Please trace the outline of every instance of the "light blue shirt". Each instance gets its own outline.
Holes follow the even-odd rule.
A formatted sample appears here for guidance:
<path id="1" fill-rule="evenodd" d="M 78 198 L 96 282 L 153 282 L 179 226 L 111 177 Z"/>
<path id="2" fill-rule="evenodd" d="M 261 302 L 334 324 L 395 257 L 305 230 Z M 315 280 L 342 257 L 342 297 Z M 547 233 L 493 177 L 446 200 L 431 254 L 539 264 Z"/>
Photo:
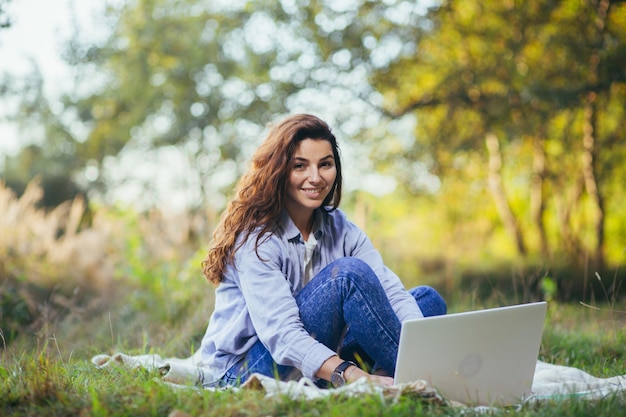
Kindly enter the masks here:
<path id="1" fill-rule="evenodd" d="M 215 308 L 202 341 L 201 350 L 203 364 L 210 367 L 216 378 L 221 378 L 229 368 L 242 359 L 253 344 L 260 340 L 271 354 L 277 364 L 297 367 L 305 377 L 313 378 L 323 363 L 337 352 L 317 341 L 307 332 L 300 321 L 299 310 L 294 297 L 304 286 L 304 257 L 305 245 L 299 230 L 284 210 L 278 230 L 267 238 L 263 237 L 257 251 L 263 261 L 257 255 L 254 247 L 257 235 L 252 234 L 235 254 L 234 267 L 230 264 L 226 269 L 222 281 L 215 290 Z M 333 261 L 343 257 L 353 257 L 361 259 L 370 266 L 379 278 L 395 313 L 401 322 L 423 316 L 413 297 L 407 292 L 398 276 L 385 266 L 380 255 L 364 232 L 348 220 L 343 212 L 338 209 L 332 212 L 318 209 L 317 220 L 313 231 L 317 244 L 312 256 L 312 277 Z"/>

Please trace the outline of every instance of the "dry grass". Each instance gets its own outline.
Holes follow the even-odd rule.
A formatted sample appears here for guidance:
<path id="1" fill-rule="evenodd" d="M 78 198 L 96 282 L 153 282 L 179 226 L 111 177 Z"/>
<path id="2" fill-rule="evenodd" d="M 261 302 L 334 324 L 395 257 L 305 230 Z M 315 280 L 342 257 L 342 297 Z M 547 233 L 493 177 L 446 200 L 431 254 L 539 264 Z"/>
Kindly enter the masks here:
<path id="1" fill-rule="evenodd" d="M 35 180 L 19 198 L 0 182 L 0 319 L 0 343 L 8 344 L 18 336 L 35 337 L 37 345 L 43 345 L 63 328 L 70 339 L 88 329 L 91 322 L 109 320 L 109 334 L 114 334 L 114 322 L 121 323 L 124 328 L 137 329 L 145 328 L 143 315 L 157 306 L 162 315 L 161 322 L 170 323 L 189 309 L 190 302 L 202 287 L 208 294 L 212 288 L 202 280 L 199 255 L 208 234 L 208 216 L 187 213 L 167 215 L 160 212 L 140 213 L 117 207 L 105 207 L 89 210 L 82 198 L 66 202 L 48 212 L 38 206 L 44 192 Z"/>

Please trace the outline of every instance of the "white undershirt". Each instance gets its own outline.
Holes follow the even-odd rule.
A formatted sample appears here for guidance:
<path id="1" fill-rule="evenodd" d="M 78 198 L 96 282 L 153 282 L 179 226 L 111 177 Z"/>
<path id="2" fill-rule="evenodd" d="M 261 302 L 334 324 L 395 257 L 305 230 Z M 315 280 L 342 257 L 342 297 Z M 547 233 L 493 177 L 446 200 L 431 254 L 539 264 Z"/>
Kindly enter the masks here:
<path id="1" fill-rule="evenodd" d="M 304 242 L 305 246 L 304 257 L 304 269 L 303 286 L 309 282 L 312 277 L 312 272 L 313 264 L 312 259 L 314 251 L 317 245 L 317 241 L 313 233 L 310 233 L 308 240 Z"/>

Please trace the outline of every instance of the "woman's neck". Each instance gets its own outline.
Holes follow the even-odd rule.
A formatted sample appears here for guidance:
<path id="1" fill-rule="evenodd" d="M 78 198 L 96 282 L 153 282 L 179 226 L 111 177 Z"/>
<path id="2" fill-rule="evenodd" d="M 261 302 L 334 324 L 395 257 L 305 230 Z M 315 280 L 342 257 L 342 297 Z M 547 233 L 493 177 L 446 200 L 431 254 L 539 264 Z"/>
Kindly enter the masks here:
<path id="1" fill-rule="evenodd" d="M 293 213 L 288 210 L 289 215 L 293 222 L 300 232 L 304 241 L 307 241 L 312 230 L 315 214 L 314 210 L 304 214 L 301 210 L 299 213 Z"/>

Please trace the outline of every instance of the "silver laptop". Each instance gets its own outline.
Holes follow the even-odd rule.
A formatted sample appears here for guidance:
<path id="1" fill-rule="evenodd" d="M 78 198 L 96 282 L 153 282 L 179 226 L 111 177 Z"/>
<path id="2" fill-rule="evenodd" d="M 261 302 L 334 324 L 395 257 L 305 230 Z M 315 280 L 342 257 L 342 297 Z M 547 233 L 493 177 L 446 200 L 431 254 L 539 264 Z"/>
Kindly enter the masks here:
<path id="1" fill-rule="evenodd" d="M 445 399 L 458 401 L 470 405 L 507 405 L 519 403 L 530 395 L 543 329 L 547 306 L 546 302 L 533 303 L 424 318 L 403 322 L 395 374 L 395 384 L 424 380 L 438 390 Z"/>

